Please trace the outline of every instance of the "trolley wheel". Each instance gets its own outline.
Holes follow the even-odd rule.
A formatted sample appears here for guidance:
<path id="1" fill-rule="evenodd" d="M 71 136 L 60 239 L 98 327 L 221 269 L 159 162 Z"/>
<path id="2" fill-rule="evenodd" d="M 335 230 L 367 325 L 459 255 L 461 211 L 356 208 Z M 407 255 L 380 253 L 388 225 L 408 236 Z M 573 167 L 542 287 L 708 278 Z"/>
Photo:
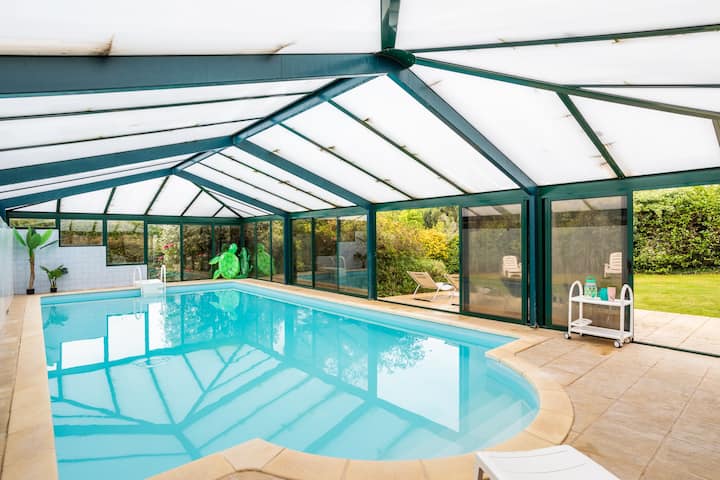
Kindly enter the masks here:
<path id="1" fill-rule="evenodd" d="M 614 345 L 616 348 L 620 348 L 622 347 L 622 343 L 620 341 L 616 340 L 614 341 Z"/>
<path id="2" fill-rule="evenodd" d="M 565 338 L 569 340 L 571 340 L 571 336 L 570 334 L 566 332 L 564 335 Z"/>

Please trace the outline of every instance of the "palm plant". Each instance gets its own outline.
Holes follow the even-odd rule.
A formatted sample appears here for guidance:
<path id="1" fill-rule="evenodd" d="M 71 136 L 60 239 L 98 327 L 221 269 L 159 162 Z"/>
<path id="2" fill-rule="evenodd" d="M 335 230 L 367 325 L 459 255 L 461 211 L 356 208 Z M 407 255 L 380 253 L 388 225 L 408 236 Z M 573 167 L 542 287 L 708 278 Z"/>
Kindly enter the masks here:
<path id="1" fill-rule="evenodd" d="M 50 289 L 53 294 L 57 291 L 57 279 L 68 273 L 68 269 L 63 265 L 61 265 L 51 270 L 44 266 L 40 266 L 46 273 L 48 277 L 50 284 Z"/>
<path id="2" fill-rule="evenodd" d="M 52 230 L 47 230 L 42 234 L 35 231 L 32 227 L 28 227 L 24 240 L 16 229 L 12 229 L 17 241 L 27 249 L 29 257 L 30 274 L 27 291 L 27 294 L 34 294 L 35 268 L 35 254 L 38 249 L 45 248 L 57 242 L 55 241 L 48 243 L 49 238 L 52 234 Z"/>

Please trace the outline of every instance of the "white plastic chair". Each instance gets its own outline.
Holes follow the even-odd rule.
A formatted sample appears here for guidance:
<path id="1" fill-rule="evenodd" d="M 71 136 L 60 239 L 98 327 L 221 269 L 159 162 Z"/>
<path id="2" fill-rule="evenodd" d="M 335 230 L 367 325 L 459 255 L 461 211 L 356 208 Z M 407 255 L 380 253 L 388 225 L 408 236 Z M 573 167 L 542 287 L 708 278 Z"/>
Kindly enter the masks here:
<path id="1" fill-rule="evenodd" d="M 416 299 L 417 292 L 421 288 L 431 290 L 435 290 L 435 293 L 430 301 L 434 301 L 441 291 L 450 291 L 455 289 L 452 285 L 442 282 L 435 282 L 428 272 L 415 272 L 407 271 L 408 275 L 416 282 L 417 286 L 413 294 L 413 299 Z"/>
<path id="2" fill-rule="evenodd" d="M 502 276 L 509 279 L 514 278 L 522 278 L 522 264 L 518 262 L 517 256 L 513 255 L 509 255 L 507 256 L 503 256 L 502 261 Z"/>
<path id="3" fill-rule="evenodd" d="M 498 452 L 482 451 L 476 453 L 476 474 L 478 480 L 482 480 L 484 472 L 492 480 L 619 480 L 617 477 L 585 455 L 568 445 L 558 446 L 528 451 L 506 452 Z"/>
<path id="4" fill-rule="evenodd" d="M 604 268 L 604 279 L 612 275 L 622 275 L 622 252 L 612 252 L 609 256 L 609 263 L 605 263 Z"/>

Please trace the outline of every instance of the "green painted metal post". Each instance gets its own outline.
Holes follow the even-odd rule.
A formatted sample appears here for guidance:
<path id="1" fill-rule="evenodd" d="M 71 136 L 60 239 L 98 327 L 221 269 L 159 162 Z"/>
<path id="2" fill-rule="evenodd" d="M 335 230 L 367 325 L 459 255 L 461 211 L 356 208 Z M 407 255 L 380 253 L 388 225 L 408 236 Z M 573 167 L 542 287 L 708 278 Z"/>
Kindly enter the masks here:
<path id="1" fill-rule="evenodd" d="M 284 283 L 288 285 L 292 284 L 292 279 L 294 267 L 293 250 L 292 219 L 288 216 L 283 217 L 284 226 L 283 233 L 284 279 Z"/>
<path id="2" fill-rule="evenodd" d="M 367 231 L 366 233 L 367 237 L 366 241 L 367 253 L 366 261 L 368 278 L 368 298 L 372 300 L 377 299 L 377 283 L 376 260 L 377 239 L 376 222 L 376 210 L 375 206 L 370 206 L 367 210 Z"/>
<path id="3" fill-rule="evenodd" d="M 528 314 L 527 323 L 532 326 L 536 326 L 544 323 L 541 298 L 542 294 L 542 261 L 541 257 L 542 253 L 542 237 L 543 233 L 542 224 L 542 212 L 541 201 L 537 194 L 534 194 L 529 196 L 527 207 L 527 239 L 528 243 L 527 248 L 528 259 L 527 263 L 529 266 L 527 274 L 528 276 Z"/>

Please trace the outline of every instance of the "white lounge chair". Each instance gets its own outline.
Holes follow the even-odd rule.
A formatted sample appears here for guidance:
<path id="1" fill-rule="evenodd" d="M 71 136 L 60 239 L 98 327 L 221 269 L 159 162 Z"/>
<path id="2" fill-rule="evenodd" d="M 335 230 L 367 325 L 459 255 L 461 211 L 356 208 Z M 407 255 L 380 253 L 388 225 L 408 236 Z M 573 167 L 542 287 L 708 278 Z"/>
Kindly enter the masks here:
<path id="1" fill-rule="evenodd" d="M 622 275 L 622 252 L 612 252 L 609 256 L 609 263 L 605 263 L 604 268 L 604 278 L 607 278 L 612 275 Z"/>
<path id="2" fill-rule="evenodd" d="M 450 285 L 455 289 L 450 292 L 451 299 L 457 297 L 459 300 L 460 282 L 460 274 L 445 274 L 445 277 Z M 454 305 L 458 305 L 458 303 L 454 303 Z"/>
<path id="3" fill-rule="evenodd" d="M 528 451 L 506 452 L 498 452 L 482 451 L 476 453 L 476 472 L 478 480 L 482 480 L 484 472 L 492 480 L 619 480 L 617 477 L 585 455 L 568 445 L 561 445 L 552 447 Z"/>
<path id="4" fill-rule="evenodd" d="M 428 272 L 415 272 L 407 271 L 408 275 L 416 282 L 417 286 L 413 294 L 413 299 L 417 299 L 416 297 L 417 293 L 421 288 L 431 290 L 435 290 L 435 293 L 430 301 L 434 301 L 441 291 L 450 291 L 455 289 L 452 285 L 442 282 L 435 282 Z"/>
<path id="5" fill-rule="evenodd" d="M 518 262 L 517 256 L 513 255 L 509 255 L 507 256 L 503 256 L 502 261 L 502 274 L 504 278 L 513 279 L 513 278 L 518 279 L 522 278 L 522 264 Z"/>

